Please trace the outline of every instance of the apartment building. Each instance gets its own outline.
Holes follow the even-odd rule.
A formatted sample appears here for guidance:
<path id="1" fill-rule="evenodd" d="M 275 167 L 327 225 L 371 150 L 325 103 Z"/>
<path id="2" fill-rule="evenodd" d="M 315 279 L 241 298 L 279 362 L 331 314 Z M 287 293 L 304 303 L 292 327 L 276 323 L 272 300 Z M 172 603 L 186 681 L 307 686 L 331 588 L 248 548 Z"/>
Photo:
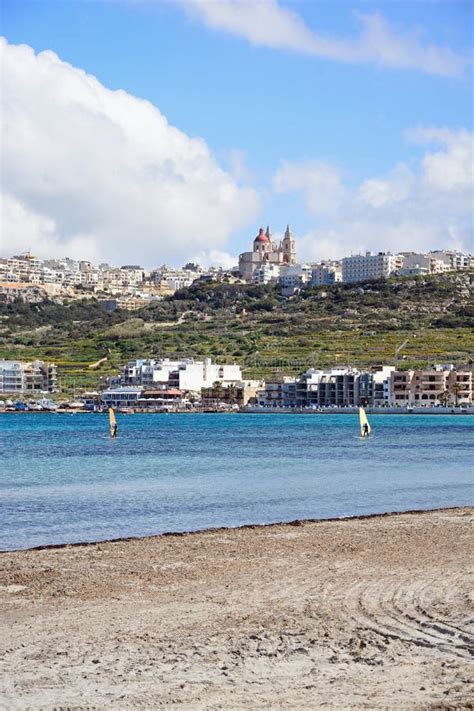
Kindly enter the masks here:
<path id="1" fill-rule="evenodd" d="M 293 288 L 300 288 L 305 286 L 311 281 L 312 269 L 308 264 L 295 264 L 293 265 L 287 265 L 281 266 L 280 271 L 279 284 L 282 289 Z"/>
<path id="2" fill-rule="evenodd" d="M 474 267 L 474 260 L 472 255 L 465 254 L 454 250 L 436 250 L 428 253 L 428 256 L 444 264 L 446 268 L 442 271 L 456 271 L 469 269 Z"/>
<path id="3" fill-rule="evenodd" d="M 312 265 L 310 286 L 330 285 L 337 283 L 342 281 L 342 271 L 341 262 L 329 260 L 320 263 Z"/>
<path id="4" fill-rule="evenodd" d="M 363 405 L 380 407 L 387 406 L 390 401 L 390 379 L 391 373 L 395 370 L 394 366 L 380 366 L 372 371 L 360 373 L 358 383 L 358 404 Z"/>
<path id="5" fill-rule="evenodd" d="M 379 252 L 377 255 L 367 251 L 365 255 L 355 255 L 342 258 L 342 281 L 346 283 L 358 282 L 367 280 L 387 278 L 396 273 L 402 266 L 403 258 L 399 255 L 393 255 L 389 253 Z"/>
<path id="6" fill-rule="evenodd" d="M 54 393 L 57 389 L 57 368 L 55 364 L 37 360 L 32 362 L 27 362 L 0 360 L 0 392 L 4 393 L 19 394 L 32 394 L 45 391 Z"/>
<path id="7" fill-rule="evenodd" d="M 257 284 L 262 285 L 278 282 L 280 278 L 281 268 L 279 264 L 265 263 L 261 263 L 254 271 L 252 277 L 253 282 Z"/>
<path id="8" fill-rule="evenodd" d="M 393 371 L 390 375 L 390 393 L 389 397 L 390 405 L 399 406 L 430 405 L 459 405 L 472 403 L 473 397 L 473 376 L 472 369 L 464 367 L 456 368 L 451 365 L 438 365 L 428 369 L 420 370 Z"/>
<path id="9" fill-rule="evenodd" d="M 283 376 L 277 380 L 265 383 L 265 388 L 258 392 L 258 402 L 260 406 L 269 407 L 302 408 L 306 407 L 349 406 L 357 405 L 359 401 L 359 374 L 356 370 L 345 368 L 335 368 L 328 370 L 310 369 L 296 378 Z"/>
<path id="10" fill-rule="evenodd" d="M 262 407 L 281 408 L 291 408 L 296 407 L 296 378 L 289 376 L 281 376 L 272 381 L 265 382 L 264 388 L 257 391 L 256 396 L 258 405 Z"/>

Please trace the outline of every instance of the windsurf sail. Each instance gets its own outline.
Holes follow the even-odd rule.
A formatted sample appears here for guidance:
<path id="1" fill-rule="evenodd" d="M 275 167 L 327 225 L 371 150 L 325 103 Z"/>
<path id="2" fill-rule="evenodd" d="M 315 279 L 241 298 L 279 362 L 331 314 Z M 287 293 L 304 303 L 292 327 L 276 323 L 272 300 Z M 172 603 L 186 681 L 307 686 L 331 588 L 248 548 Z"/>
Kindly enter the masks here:
<path id="1" fill-rule="evenodd" d="M 371 428 L 366 415 L 364 407 L 359 407 L 360 430 L 361 437 L 366 437 L 371 433 Z"/>
<path id="2" fill-rule="evenodd" d="M 110 435 L 111 437 L 115 437 L 117 432 L 117 427 L 115 415 L 113 408 L 110 407 L 108 411 L 109 413 L 109 427 Z"/>

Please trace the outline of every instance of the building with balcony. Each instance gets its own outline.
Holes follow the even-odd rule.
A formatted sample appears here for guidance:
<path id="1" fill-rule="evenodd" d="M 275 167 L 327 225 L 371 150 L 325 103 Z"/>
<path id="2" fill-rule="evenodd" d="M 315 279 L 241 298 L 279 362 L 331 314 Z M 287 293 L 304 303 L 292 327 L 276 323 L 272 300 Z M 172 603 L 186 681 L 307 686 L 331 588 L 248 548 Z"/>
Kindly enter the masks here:
<path id="1" fill-rule="evenodd" d="M 45 362 L 37 360 L 32 362 L 27 362 L 0 360 L 0 392 L 4 393 L 19 394 L 32 394 L 44 392 L 53 392 L 57 391 L 57 368 L 55 364 Z"/>
<path id="2" fill-rule="evenodd" d="M 266 381 L 263 389 L 257 391 L 256 396 L 258 405 L 262 407 L 277 408 L 292 408 L 296 407 L 296 378 L 289 376 L 281 376 L 272 381 Z"/>
<path id="3" fill-rule="evenodd" d="M 390 375 L 390 404 L 396 406 L 423 406 L 446 405 L 455 406 L 465 404 L 471 404 L 473 399 L 472 384 L 473 378 L 472 369 L 462 367 L 457 369 L 452 365 L 436 365 L 429 369 L 419 370 L 393 371 Z"/>

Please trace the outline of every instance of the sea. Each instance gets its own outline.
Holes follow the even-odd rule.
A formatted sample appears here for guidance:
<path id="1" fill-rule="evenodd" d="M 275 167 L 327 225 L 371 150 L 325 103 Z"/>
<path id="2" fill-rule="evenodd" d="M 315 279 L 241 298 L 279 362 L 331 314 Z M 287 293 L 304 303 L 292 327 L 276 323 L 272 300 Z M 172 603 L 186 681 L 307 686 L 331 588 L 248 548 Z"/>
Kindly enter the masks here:
<path id="1" fill-rule="evenodd" d="M 371 415 L 372 433 L 365 441 L 358 436 L 358 415 L 347 414 L 149 414 L 117 415 L 118 438 L 109 439 L 107 414 L 0 414 L 0 550 L 13 550 L 47 545 L 95 541 L 173 532 L 307 519 L 319 519 L 473 504 L 474 416 L 438 415 Z"/>

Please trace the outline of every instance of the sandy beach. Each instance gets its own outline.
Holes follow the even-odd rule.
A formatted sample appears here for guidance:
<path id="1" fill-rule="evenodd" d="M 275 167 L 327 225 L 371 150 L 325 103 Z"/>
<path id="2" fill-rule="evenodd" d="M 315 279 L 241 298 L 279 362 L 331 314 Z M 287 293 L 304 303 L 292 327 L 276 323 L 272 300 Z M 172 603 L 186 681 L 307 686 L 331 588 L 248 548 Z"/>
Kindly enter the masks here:
<path id="1" fill-rule="evenodd" d="M 0 554 L 1 652 L 0 707 L 7 709 L 93 709 L 110 708 L 263 709 L 375 708 L 410 709 L 472 708 L 473 689 L 469 682 L 473 675 L 472 579 L 469 574 L 472 555 L 474 509 L 447 510 L 335 521 L 282 524 Z"/>

